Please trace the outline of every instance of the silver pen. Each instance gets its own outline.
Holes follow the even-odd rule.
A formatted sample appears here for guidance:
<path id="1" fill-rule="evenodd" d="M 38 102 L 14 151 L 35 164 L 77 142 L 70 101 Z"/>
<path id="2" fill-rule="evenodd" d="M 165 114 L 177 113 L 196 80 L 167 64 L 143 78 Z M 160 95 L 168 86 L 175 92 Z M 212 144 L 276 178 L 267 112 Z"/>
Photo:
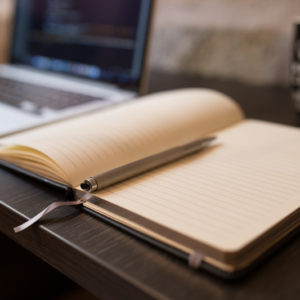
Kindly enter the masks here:
<path id="1" fill-rule="evenodd" d="M 192 154 L 201 150 L 209 146 L 217 137 L 205 137 L 207 138 L 198 139 L 188 143 L 177 146 L 172 148 L 124 165 L 102 173 L 92 177 L 88 178 L 81 183 L 80 187 L 84 190 L 89 192 L 93 192 L 107 187 L 125 180 L 141 174 L 179 159 Z"/>

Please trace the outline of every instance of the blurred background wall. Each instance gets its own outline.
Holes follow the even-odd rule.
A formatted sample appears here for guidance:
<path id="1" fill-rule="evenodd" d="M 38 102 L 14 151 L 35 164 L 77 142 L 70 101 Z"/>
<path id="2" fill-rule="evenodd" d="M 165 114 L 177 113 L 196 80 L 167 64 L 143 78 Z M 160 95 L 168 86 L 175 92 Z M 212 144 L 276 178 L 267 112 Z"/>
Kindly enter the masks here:
<path id="1" fill-rule="evenodd" d="M 288 84 L 289 65 L 293 32 L 292 24 L 296 17 L 300 15 L 300 1 L 293 0 L 167 0 L 158 0 L 151 57 L 151 67 L 157 69 L 163 69 L 168 71 L 198 74 L 207 77 L 213 77 L 238 80 L 252 84 L 283 85 Z"/>
<path id="2" fill-rule="evenodd" d="M 288 84 L 289 65 L 293 32 L 292 23 L 300 12 L 300 0 L 295 0 L 157 0 L 152 43 L 150 55 L 150 69 L 199 75 L 205 77 L 234 80 L 252 84 L 267 85 L 284 85 Z M 7 32 L 9 28 L 9 22 L 13 0 L 0 0 L 0 60 L 4 61 L 7 54 Z"/>
<path id="3" fill-rule="evenodd" d="M 11 28 L 12 15 L 13 15 L 14 0 L 0 0 L 0 63 L 5 62 L 7 59 L 9 47 L 9 43 Z"/>

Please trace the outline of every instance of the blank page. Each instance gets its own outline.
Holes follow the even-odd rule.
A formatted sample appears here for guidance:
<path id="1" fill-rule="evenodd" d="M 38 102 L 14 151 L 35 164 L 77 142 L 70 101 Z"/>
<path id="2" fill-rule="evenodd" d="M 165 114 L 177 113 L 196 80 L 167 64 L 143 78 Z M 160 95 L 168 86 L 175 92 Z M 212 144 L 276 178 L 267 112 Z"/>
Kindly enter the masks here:
<path id="1" fill-rule="evenodd" d="M 126 209 L 167 227 L 205 243 L 222 251 L 238 251 L 278 222 L 300 207 L 300 130 L 289 127 L 256 121 L 246 121 L 217 133 L 219 145 L 190 157 L 101 191 L 97 192 L 98 196 Z"/>

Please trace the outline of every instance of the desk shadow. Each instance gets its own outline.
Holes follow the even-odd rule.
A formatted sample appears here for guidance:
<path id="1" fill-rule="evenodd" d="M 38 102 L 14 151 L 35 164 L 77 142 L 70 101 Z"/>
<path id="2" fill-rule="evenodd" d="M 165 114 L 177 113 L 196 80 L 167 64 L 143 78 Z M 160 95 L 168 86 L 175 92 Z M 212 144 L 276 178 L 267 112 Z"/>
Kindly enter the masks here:
<path id="1" fill-rule="evenodd" d="M 1 269 L 0 270 L 1 292 L 1 299 L 71 299 L 69 300 L 83 299 L 92 300 L 96 299 L 94 296 L 80 287 L 75 283 L 38 258 L 2 234 L 0 234 L 1 253 L 0 260 Z"/>

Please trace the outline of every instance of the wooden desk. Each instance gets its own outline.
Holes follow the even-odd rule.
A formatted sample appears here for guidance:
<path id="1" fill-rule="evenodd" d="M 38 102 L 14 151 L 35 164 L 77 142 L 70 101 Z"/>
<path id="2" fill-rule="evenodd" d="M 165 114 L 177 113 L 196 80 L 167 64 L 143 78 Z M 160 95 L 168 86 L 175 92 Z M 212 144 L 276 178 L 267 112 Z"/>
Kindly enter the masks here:
<path id="1" fill-rule="evenodd" d="M 299 235 L 283 247 L 245 278 L 237 282 L 225 282 L 203 272 L 191 270 L 181 261 L 120 231 L 73 207 L 68 207 L 55 211 L 40 223 L 19 234 L 14 234 L 12 228 L 40 211 L 47 205 L 56 200 L 62 200 L 62 195 L 48 187 L 32 181 L 25 177 L 16 174 L 0 168 L 0 231 L 92 293 L 103 299 L 205 299 L 299 299 L 300 291 L 300 240 Z M 269 120 L 289 124 L 295 124 L 295 117 L 288 90 L 283 88 L 258 88 L 227 82 L 221 82 L 161 74 L 152 74 L 150 85 L 151 91 L 191 86 L 204 86 L 220 90 L 234 97 L 243 107 L 248 117 Z M 35 289 L 33 282 L 31 289 Z"/>

